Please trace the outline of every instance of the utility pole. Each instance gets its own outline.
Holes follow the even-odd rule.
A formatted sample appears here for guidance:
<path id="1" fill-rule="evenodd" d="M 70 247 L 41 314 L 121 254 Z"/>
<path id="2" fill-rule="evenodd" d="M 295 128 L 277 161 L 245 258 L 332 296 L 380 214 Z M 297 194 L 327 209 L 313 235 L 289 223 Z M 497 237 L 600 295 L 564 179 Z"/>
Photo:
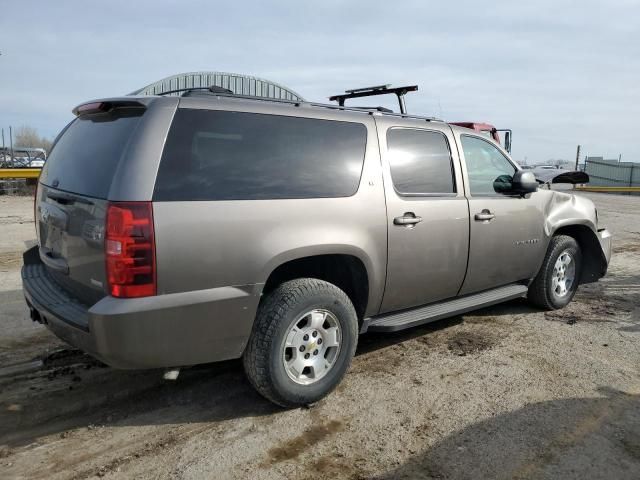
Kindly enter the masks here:
<path id="1" fill-rule="evenodd" d="M 14 157 L 13 145 L 12 132 L 12 128 L 13 127 L 9 126 L 9 130 L 10 148 L 10 158 L 12 163 L 13 163 Z"/>
<path id="2" fill-rule="evenodd" d="M 578 145 L 577 148 L 576 154 L 575 171 L 578 171 L 579 159 L 580 157 L 581 145 Z M 576 187 L 575 183 L 573 186 L 573 189 L 577 188 Z"/>
<path id="3" fill-rule="evenodd" d="M 5 147 L 5 141 L 4 132 L 4 128 L 2 128 L 2 148 L 4 153 Z"/>

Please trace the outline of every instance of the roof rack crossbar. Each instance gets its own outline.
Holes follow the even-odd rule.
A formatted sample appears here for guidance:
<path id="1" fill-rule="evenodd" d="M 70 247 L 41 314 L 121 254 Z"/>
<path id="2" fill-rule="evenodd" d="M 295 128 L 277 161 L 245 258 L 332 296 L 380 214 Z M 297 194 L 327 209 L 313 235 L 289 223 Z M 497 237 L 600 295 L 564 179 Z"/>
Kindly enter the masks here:
<path id="1" fill-rule="evenodd" d="M 397 97 L 401 114 L 406 114 L 406 106 L 404 98 L 406 93 L 419 90 L 417 85 L 390 88 L 389 84 L 384 85 L 346 90 L 344 94 L 334 95 L 328 98 L 331 101 L 337 101 L 340 107 L 344 106 L 345 100 L 348 99 L 390 94 L 395 94 Z"/>
<path id="2" fill-rule="evenodd" d="M 355 89 L 345 90 L 345 93 L 351 94 L 352 93 L 359 93 L 368 91 L 379 90 L 384 90 L 388 89 L 391 85 L 392 84 L 387 84 L 383 85 L 369 87 L 357 88 Z"/>

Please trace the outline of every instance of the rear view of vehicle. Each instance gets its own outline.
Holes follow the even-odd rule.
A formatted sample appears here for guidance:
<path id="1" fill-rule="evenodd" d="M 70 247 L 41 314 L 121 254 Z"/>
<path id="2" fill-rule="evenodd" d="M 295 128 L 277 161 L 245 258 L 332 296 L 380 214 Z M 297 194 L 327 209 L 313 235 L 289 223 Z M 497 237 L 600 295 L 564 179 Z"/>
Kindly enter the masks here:
<path id="1" fill-rule="evenodd" d="M 35 205 L 38 245 L 24 254 L 23 287 L 32 318 L 44 324 L 60 338 L 117 368 L 167 368 L 174 373 L 179 367 L 243 357 L 250 381 L 262 394 L 281 405 L 291 406 L 312 403 L 330 392 L 341 379 L 354 356 L 361 319 L 374 314 L 383 288 L 386 259 L 386 215 L 374 119 L 365 112 L 313 111 L 293 103 L 268 103 L 208 94 L 200 96 L 113 99 L 84 104 L 74 110 L 77 117 L 59 136 L 40 177 Z M 376 277 L 368 280 L 367 267 Z M 365 174 L 367 188 L 360 188 Z"/>
<path id="2" fill-rule="evenodd" d="M 140 162 L 157 147 L 140 143 L 140 129 L 150 128 L 147 119 L 157 124 L 158 116 L 148 115 L 149 105 L 131 100 L 114 100 L 81 105 L 74 112 L 78 117 L 66 127 L 57 140 L 52 154 L 44 167 L 36 193 L 35 210 L 38 245 L 26 252 L 23 273 L 24 291 L 34 319 L 46 324 L 60 337 L 98 356 L 104 346 L 95 344 L 95 337 L 89 335 L 89 309 L 104 300 L 146 297 L 156 293 L 156 280 L 152 209 L 150 201 L 143 201 L 145 181 L 139 182 L 136 196 L 125 193 L 127 181 L 121 179 L 125 175 L 130 178 L 141 175 Z M 118 358 L 106 359 L 118 365 Z M 126 201 L 106 199 L 117 199 L 125 195 Z"/>
<path id="3" fill-rule="evenodd" d="M 38 245 L 24 253 L 23 288 L 33 319 L 44 324 L 60 338 L 117 368 L 155 368 L 181 366 L 235 358 L 241 355 L 246 339 L 233 324 L 225 329 L 210 318 L 237 319 L 243 311 L 248 320 L 235 323 L 248 330 L 249 315 L 253 317 L 259 295 L 239 288 L 207 289 L 194 283 L 175 290 L 166 286 L 172 279 L 172 262 L 176 252 L 191 254 L 187 243 L 198 231 L 185 231 L 181 241 L 174 245 L 174 255 L 165 255 L 163 264 L 156 255 L 158 239 L 152 201 L 158 167 L 179 100 L 175 98 L 107 99 L 82 105 L 74 110 L 77 117 L 59 135 L 41 175 L 36 194 L 35 209 Z M 166 271 L 164 287 L 158 283 L 158 268 L 163 265 Z"/>
<path id="4" fill-rule="evenodd" d="M 130 138 L 141 120 L 144 110 L 141 106 L 114 107 L 103 104 L 83 106 L 78 117 L 66 130 L 58 141 L 52 160 L 43 171 L 36 199 L 37 230 L 39 247 L 38 255 L 43 264 L 42 270 L 74 294 L 81 303 L 93 304 L 109 293 L 119 296 L 134 296 L 141 291 L 153 291 L 153 250 L 150 235 L 150 212 L 148 206 L 143 204 L 109 205 L 106 199 L 111 185 Z M 115 261 L 116 255 L 104 261 L 104 238 L 109 236 L 108 245 L 113 252 L 129 248 L 132 255 L 121 263 Z M 131 221 L 127 215 L 136 216 L 136 238 L 124 239 L 117 230 L 123 222 Z M 111 221 L 111 232 L 106 232 L 107 218 Z"/>

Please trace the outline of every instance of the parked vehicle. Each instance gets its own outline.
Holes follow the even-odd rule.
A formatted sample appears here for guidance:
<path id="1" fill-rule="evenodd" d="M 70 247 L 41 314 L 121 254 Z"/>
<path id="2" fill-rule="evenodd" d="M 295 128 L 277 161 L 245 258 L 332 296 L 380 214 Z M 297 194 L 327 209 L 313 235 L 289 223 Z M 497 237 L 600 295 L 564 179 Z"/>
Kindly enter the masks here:
<path id="1" fill-rule="evenodd" d="M 503 132 L 504 139 L 503 140 L 503 146 L 506 151 L 511 153 L 512 129 L 498 129 L 491 124 L 480 122 L 450 122 L 451 125 L 455 125 L 471 129 L 480 133 L 494 140 L 497 143 L 501 145 L 500 132 Z"/>
<path id="2" fill-rule="evenodd" d="M 261 395 L 287 408 L 312 403 L 327 395 L 342 379 L 355 353 L 359 334 L 369 331 L 392 332 L 519 297 L 545 309 L 558 309 L 569 303 L 581 283 L 594 282 L 605 274 L 611 253 L 611 234 L 599 225 L 592 201 L 563 192 L 540 189 L 531 172 L 521 170 L 496 142 L 477 132 L 428 118 L 336 106 L 258 99 L 216 92 L 189 91 L 184 97 L 124 97 L 93 101 L 74 108 L 75 119 L 59 135 L 43 169 L 36 195 L 37 246 L 24 253 L 23 288 L 32 316 L 65 341 L 118 368 L 173 368 L 242 357 L 248 378 Z"/>
<path id="3" fill-rule="evenodd" d="M 0 168 L 41 168 L 44 164 L 46 162 L 47 154 L 46 150 L 42 148 L 18 147 L 12 150 L 6 147 L 0 150 Z"/>

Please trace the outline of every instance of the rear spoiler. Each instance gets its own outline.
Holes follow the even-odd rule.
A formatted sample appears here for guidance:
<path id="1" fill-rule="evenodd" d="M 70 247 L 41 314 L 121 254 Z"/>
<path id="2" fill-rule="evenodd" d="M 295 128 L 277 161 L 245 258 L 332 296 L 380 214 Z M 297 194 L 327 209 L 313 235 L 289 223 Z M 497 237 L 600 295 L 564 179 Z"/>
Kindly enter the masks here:
<path id="1" fill-rule="evenodd" d="M 75 107 L 72 111 L 73 114 L 77 116 L 102 113 L 107 113 L 115 109 L 122 108 L 146 109 L 146 105 L 140 101 L 132 100 L 119 100 L 114 100 L 94 101 L 81 104 Z"/>

